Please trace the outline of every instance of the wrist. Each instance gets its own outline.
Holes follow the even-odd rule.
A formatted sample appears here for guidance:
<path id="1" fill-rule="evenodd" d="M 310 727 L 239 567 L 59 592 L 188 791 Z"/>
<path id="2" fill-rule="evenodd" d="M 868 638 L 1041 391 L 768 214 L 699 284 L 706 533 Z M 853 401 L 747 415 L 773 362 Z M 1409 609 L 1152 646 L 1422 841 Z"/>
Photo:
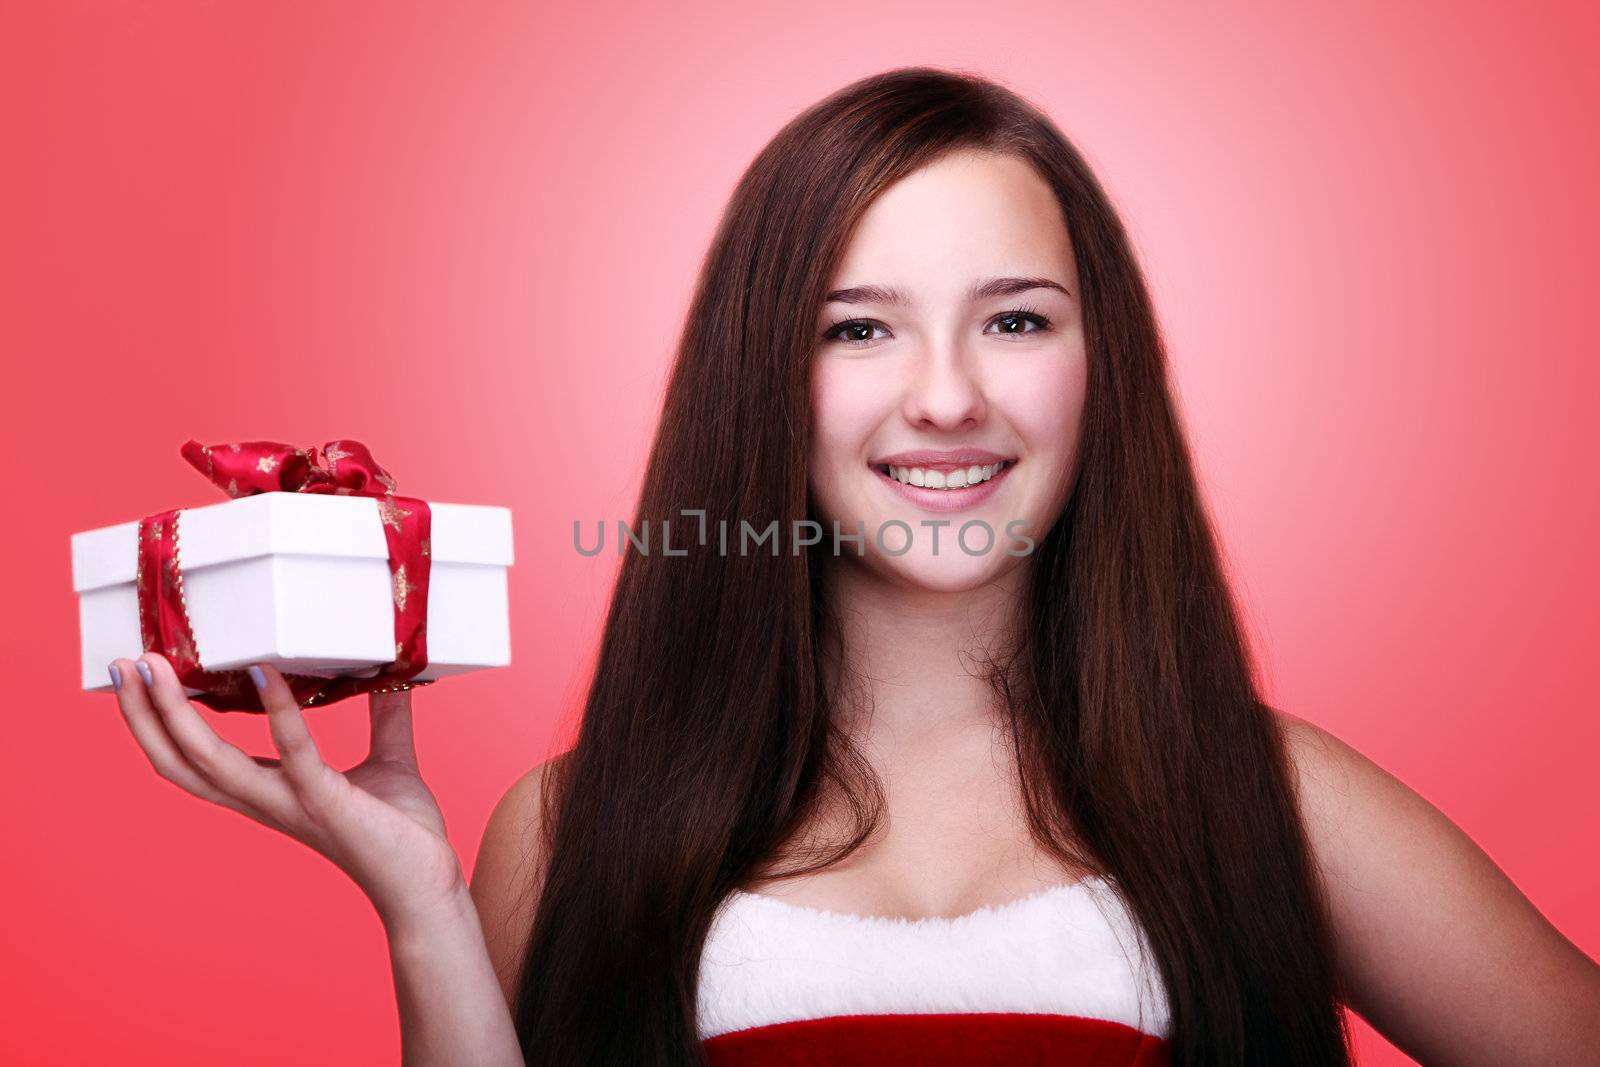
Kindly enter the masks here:
<path id="1" fill-rule="evenodd" d="M 380 920 L 392 940 L 397 936 L 429 936 L 441 930 L 455 927 L 464 923 L 476 925 L 478 921 L 476 907 L 466 882 L 461 879 L 441 896 L 402 901 L 392 907 L 378 907 Z"/>

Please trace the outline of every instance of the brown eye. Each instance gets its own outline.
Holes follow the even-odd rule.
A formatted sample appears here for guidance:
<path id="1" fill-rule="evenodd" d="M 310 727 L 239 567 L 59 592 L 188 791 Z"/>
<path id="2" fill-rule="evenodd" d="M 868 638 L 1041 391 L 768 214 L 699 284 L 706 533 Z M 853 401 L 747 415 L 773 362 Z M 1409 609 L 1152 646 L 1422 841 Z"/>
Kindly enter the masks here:
<path id="1" fill-rule="evenodd" d="M 881 324 L 871 320 L 853 319 L 837 323 L 822 334 L 825 341 L 836 341 L 848 345 L 857 346 L 872 340 L 871 330 L 881 328 Z M 837 336 L 842 332 L 844 336 Z"/>
<path id="2" fill-rule="evenodd" d="M 1017 309 L 1002 314 L 991 320 L 991 324 L 998 323 L 1003 324 L 1000 333 L 1013 336 L 1030 334 L 1050 329 L 1050 319 L 1029 309 Z M 1024 327 L 1029 323 L 1035 324 L 1036 329 L 1028 330 Z"/>

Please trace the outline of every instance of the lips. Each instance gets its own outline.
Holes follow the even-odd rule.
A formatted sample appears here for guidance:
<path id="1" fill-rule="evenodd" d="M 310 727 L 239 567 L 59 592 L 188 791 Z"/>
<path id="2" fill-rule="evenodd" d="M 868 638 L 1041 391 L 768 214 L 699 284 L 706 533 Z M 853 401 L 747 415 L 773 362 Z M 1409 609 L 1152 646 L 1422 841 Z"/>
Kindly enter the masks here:
<path id="1" fill-rule="evenodd" d="M 962 448 L 949 450 L 909 450 L 876 457 L 869 461 L 869 466 L 916 467 L 944 471 L 975 466 L 993 465 L 1004 461 L 1015 462 L 1015 456 L 978 448 Z"/>

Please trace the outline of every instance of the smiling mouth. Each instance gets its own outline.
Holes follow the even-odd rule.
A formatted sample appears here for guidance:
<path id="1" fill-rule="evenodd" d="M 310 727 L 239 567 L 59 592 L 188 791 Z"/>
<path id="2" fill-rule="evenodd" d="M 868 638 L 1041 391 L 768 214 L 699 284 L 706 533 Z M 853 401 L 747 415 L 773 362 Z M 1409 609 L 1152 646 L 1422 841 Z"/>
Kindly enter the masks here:
<path id="1" fill-rule="evenodd" d="M 990 464 L 944 469 L 894 466 L 886 464 L 871 465 L 873 470 L 887 478 L 913 487 L 941 490 L 958 489 L 983 484 L 1016 464 L 1016 459 L 1006 459 Z"/>

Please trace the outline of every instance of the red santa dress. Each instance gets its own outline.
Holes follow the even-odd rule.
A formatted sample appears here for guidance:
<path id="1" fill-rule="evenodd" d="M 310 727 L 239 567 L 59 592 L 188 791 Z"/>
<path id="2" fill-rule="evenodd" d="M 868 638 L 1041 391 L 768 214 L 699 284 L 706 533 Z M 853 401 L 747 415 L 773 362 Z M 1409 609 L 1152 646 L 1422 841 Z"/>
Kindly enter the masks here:
<path id="1" fill-rule="evenodd" d="M 1142 932 L 1110 882 L 1095 876 L 953 918 L 903 919 L 823 911 L 736 889 L 719 907 L 704 945 L 697 1005 L 698 1032 L 712 1067 L 910 1067 L 948 1067 L 995 1063 L 1016 1067 L 1162 1067 L 1171 1061 L 1165 993 Z"/>

